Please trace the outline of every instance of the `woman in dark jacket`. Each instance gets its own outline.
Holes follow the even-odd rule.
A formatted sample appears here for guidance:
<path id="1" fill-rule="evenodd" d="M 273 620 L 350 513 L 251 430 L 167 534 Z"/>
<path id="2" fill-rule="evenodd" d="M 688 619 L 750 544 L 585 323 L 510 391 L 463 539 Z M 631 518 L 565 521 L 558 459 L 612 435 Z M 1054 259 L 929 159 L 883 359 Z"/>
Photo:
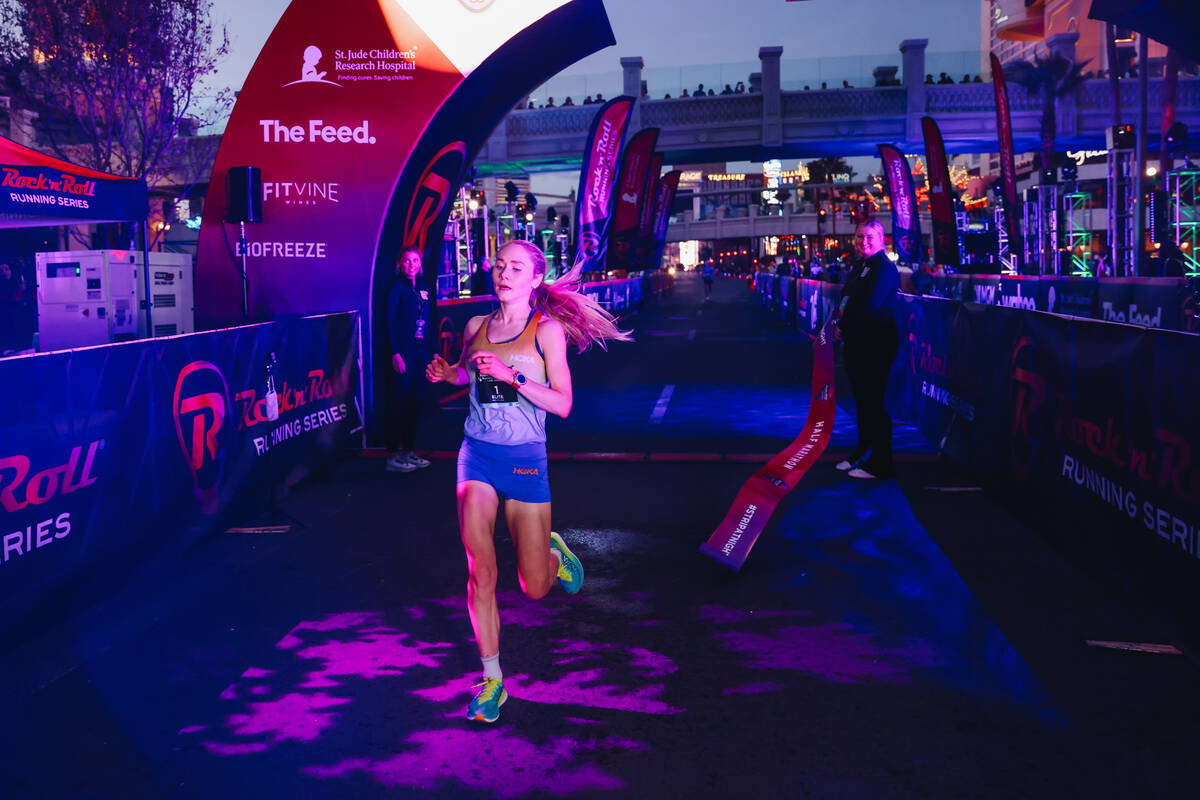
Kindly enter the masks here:
<path id="1" fill-rule="evenodd" d="M 892 424 L 885 408 L 884 401 L 890 369 L 898 353 L 899 338 L 894 316 L 900 276 L 894 264 L 886 256 L 883 226 L 873 219 L 857 227 L 855 241 L 861 259 L 851 271 L 842 292 L 839 316 L 835 324 L 835 337 L 843 341 L 844 364 L 855 399 L 859 442 L 851 456 L 836 467 L 858 479 L 889 477 L 894 474 L 892 459 Z"/>
<path id="2" fill-rule="evenodd" d="M 422 267 L 421 253 L 416 247 L 407 247 L 397 258 L 397 275 L 389 287 L 386 299 L 386 322 L 391 353 L 385 442 L 390 454 L 385 466 L 387 471 L 408 472 L 431 465 L 428 460 L 417 455 L 413 450 L 425 391 L 424 369 L 432 359 L 433 337 L 431 326 L 431 301 L 429 293 L 420 282 Z"/>

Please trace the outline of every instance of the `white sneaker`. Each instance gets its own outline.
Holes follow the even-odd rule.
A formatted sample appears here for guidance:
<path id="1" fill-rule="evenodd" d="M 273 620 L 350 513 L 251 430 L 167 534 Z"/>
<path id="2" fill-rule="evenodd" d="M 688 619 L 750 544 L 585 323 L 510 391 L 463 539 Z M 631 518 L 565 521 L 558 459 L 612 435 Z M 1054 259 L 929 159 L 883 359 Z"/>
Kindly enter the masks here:
<path id="1" fill-rule="evenodd" d="M 835 465 L 836 470 L 845 472 L 852 469 L 854 465 L 850 461 L 846 460 L 842 460 Z"/>
<path id="2" fill-rule="evenodd" d="M 409 464 L 410 464 L 415 468 L 425 468 L 431 466 L 431 461 L 418 455 L 414 452 L 409 451 L 405 456 Z"/>
<path id="3" fill-rule="evenodd" d="M 852 478 L 867 480 L 872 480 L 877 478 L 877 476 L 861 468 L 855 468 L 848 471 L 847 475 Z"/>
<path id="4" fill-rule="evenodd" d="M 388 458 L 385 464 L 385 470 L 389 472 L 400 472 L 405 473 L 413 471 L 418 468 L 413 464 L 402 454 L 394 454 Z"/>

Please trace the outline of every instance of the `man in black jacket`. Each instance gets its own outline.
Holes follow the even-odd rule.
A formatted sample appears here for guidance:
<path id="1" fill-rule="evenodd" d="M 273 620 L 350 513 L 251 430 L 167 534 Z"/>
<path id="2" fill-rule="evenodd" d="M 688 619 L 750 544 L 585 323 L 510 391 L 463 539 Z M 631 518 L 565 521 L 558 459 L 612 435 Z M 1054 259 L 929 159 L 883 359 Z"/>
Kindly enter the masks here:
<path id="1" fill-rule="evenodd" d="M 889 477 L 894 474 L 892 459 L 892 423 L 883 404 L 890 370 L 898 353 L 899 338 L 894 316 L 899 280 L 898 270 L 886 255 L 883 227 L 878 221 L 873 220 L 857 226 L 855 241 L 861 259 L 851 271 L 842 292 L 839 315 L 835 323 L 834 336 L 844 342 L 844 364 L 855 399 L 859 442 L 851 456 L 837 465 L 837 469 L 845 471 L 852 477 L 862 479 Z"/>

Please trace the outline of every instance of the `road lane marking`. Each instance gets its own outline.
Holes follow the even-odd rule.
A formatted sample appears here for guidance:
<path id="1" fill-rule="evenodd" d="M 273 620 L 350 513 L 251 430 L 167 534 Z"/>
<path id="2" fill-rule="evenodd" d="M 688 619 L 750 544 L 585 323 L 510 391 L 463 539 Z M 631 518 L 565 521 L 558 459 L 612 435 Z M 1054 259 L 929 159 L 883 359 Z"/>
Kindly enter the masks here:
<path id="1" fill-rule="evenodd" d="M 650 424 L 661 424 L 663 418 L 667 410 L 670 400 L 675 388 L 675 384 L 668 384 L 664 388 L 650 416 Z"/>

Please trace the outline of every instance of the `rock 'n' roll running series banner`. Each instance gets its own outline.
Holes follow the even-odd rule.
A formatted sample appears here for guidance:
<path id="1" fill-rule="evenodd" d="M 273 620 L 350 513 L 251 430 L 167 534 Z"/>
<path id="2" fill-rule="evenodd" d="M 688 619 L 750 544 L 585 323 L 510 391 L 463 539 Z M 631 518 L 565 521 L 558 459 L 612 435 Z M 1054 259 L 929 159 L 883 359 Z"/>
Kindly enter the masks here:
<path id="1" fill-rule="evenodd" d="M 83 167 L 43 154 L 0 135 L 0 228 L 142 220 L 148 213 L 146 183 L 144 179 L 123 178 Z"/>
<path id="2" fill-rule="evenodd" d="M 1004 210 L 1010 251 L 1019 266 L 1022 250 L 1018 217 L 1019 204 L 1017 194 L 1013 141 L 1010 110 L 1002 65 L 994 53 L 989 53 L 995 99 L 996 123 L 1004 193 Z"/>
<path id="3" fill-rule="evenodd" d="M 609 230 L 611 223 L 611 200 L 617 177 L 623 138 L 635 98 L 627 96 L 620 96 L 609 101 L 598 110 L 593 120 L 585 148 L 575 211 L 578 228 L 575 261 L 584 273 L 602 271 L 606 260 Z"/>
<path id="4" fill-rule="evenodd" d="M 893 246 L 900 262 L 910 264 L 922 263 L 923 257 L 923 247 L 918 210 L 910 169 L 902 152 L 893 145 L 880 144 L 878 146 L 887 180 L 891 204 L 893 239 Z"/>
<path id="5" fill-rule="evenodd" d="M 653 249 L 649 269 L 656 270 L 660 268 L 665 247 L 667 230 L 670 219 L 670 210 L 674 200 L 681 174 L 680 170 L 674 170 L 661 178 L 655 195 L 653 229 Z"/>
<path id="6" fill-rule="evenodd" d="M 606 268 L 610 270 L 629 270 L 633 265 L 638 241 L 641 206 L 646 187 L 646 180 L 653 161 L 653 153 L 659 132 L 659 128 L 645 128 L 633 135 L 628 142 L 621 160 L 620 172 L 612 198 L 612 222 Z"/>
<path id="7" fill-rule="evenodd" d="M 179 553 L 220 525 L 249 519 L 269 507 L 270 487 L 295 483 L 359 440 L 351 435 L 361 427 L 355 314 L 292 318 L 250 326 L 49 353 L 3 361 L 6 386 L 47 387 L 33 403 L 25 392 L 0 392 L 0 574 L 0 632 L 72 580 L 85 584 L 87 577 L 124 575 L 163 553 Z M 266 398 L 265 366 L 272 363 L 277 401 Z"/>
<path id="8" fill-rule="evenodd" d="M 645 186 L 640 199 L 638 238 L 633 265 L 637 269 L 643 269 L 647 267 L 653 250 L 653 230 L 655 203 L 662 165 L 663 157 L 662 153 L 655 153 L 652 157 L 651 163 L 647 173 Z"/>
<path id="9" fill-rule="evenodd" d="M 933 117 L 926 116 L 921 119 L 927 159 L 927 173 L 931 211 L 934 262 L 941 265 L 960 266 L 960 256 L 958 235 L 951 195 L 952 190 L 943 139 Z"/>
<path id="10" fill-rule="evenodd" d="M 465 171 L 491 132 L 524 95 L 573 62 L 615 42 L 601 0 L 523 0 L 519 2 L 481 2 L 477 0 L 343 0 L 334 6 L 322 0 L 294 0 L 284 12 L 244 83 L 224 134 L 209 186 L 197 257 L 196 312 L 199 326 L 214 327 L 241 322 L 241 262 L 237 226 L 227 223 L 226 175 L 231 167 L 245 165 L 262 168 L 263 222 L 246 224 L 250 314 L 252 319 L 347 310 L 362 310 L 366 327 L 363 347 L 382 352 L 384 326 L 378 323 L 399 250 L 410 244 L 423 250 L 426 282 L 432 291 L 447 216 Z M 370 372 L 374 360 L 368 353 L 363 371 Z"/>
<path id="11" fill-rule="evenodd" d="M 701 553 L 736 571 L 740 570 L 779 502 L 796 486 L 824 451 L 831 437 L 836 412 L 833 346 L 828 321 L 813 340 L 812 390 L 809 410 L 804 427 L 794 441 L 748 479 L 736 496 L 730 509 L 712 535 L 700 548 Z"/>

